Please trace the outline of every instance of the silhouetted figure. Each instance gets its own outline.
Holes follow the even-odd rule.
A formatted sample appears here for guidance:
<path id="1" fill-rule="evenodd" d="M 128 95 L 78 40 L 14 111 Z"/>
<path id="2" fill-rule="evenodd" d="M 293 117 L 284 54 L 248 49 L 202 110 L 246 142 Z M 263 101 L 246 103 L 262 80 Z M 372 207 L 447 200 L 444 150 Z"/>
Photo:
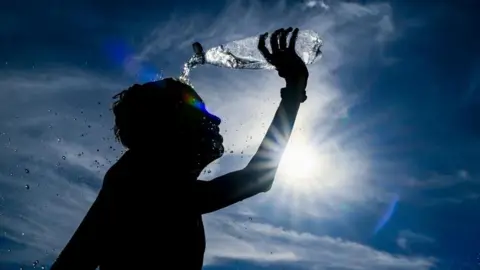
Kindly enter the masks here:
<path id="1" fill-rule="evenodd" d="M 300 104 L 306 99 L 305 89 L 307 84 L 308 74 L 307 68 L 294 49 L 298 28 L 293 31 L 291 38 L 287 45 L 287 35 L 292 28 L 275 30 L 271 39 L 272 53 L 265 48 L 266 33 L 259 40 L 259 49 L 267 60 L 277 68 L 279 75 L 286 80 L 286 87 L 281 89 L 282 100 L 266 135 L 257 152 L 245 168 L 207 181 L 196 179 L 204 167 L 222 155 L 224 150 L 219 132 L 220 119 L 206 111 L 204 102 L 191 87 L 177 80 L 169 79 L 133 86 L 117 95 L 118 99 L 113 106 L 115 117 L 115 135 L 128 150 L 106 173 L 101 190 L 86 216 L 54 264 L 51 269 L 58 270 L 94 269 L 99 266 L 101 270 L 120 269 L 202 269 L 205 241 L 202 214 L 218 210 L 270 189 L 282 154 L 292 130 Z"/>

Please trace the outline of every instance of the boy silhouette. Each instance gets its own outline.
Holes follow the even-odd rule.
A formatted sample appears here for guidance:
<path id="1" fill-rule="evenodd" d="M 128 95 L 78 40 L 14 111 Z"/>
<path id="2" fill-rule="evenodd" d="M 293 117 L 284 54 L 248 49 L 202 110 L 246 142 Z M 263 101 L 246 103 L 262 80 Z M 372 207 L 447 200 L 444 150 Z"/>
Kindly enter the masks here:
<path id="1" fill-rule="evenodd" d="M 219 132 L 220 118 L 207 112 L 203 100 L 191 87 L 177 80 L 169 79 L 133 86 L 117 95 L 118 100 L 113 105 L 116 138 L 129 150 L 106 173 L 102 187 L 95 201 L 73 236 L 52 266 L 51 270 L 92 270 L 98 267 L 102 270 L 119 269 L 151 269 L 155 268 L 202 269 L 205 241 L 202 215 L 218 210 L 270 189 L 282 154 L 290 137 L 300 104 L 306 100 L 305 91 L 309 73 L 304 63 L 295 51 L 295 44 L 299 29 L 277 29 L 270 38 L 272 53 L 267 50 L 265 44 L 267 33 L 260 36 L 258 48 L 268 62 L 275 66 L 280 77 L 285 79 L 286 87 L 281 89 L 281 101 L 270 126 L 257 152 L 245 168 L 218 177 L 210 181 L 202 181 L 197 178 L 205 166 L 223 155 L 222 137 Z M 287 45 L 287 35 L 291 32 L 291 37 Z M 176 266 L 165 266 L 166 262 L 170 262 Z"/>

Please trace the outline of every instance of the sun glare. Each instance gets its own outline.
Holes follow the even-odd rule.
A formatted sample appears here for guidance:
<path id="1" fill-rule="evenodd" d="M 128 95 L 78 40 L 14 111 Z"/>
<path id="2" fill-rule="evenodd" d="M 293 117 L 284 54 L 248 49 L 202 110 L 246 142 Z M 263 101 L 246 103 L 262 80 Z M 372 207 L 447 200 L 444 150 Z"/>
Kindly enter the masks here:
<path id="1" fill-rule="evenodd" d="M 297 141 L 298 142 L 292 141 L 288 145 L 284 153 L 280 164 L 280 168 L 279 173 L 288 181 L 298 181 L 303 180 L 307 181 L 310 179 L 314 178 L 315 172 L 315 165 L 317 162 L 317 158 L 314 151 L 305 144 L 301 142 Z"/>

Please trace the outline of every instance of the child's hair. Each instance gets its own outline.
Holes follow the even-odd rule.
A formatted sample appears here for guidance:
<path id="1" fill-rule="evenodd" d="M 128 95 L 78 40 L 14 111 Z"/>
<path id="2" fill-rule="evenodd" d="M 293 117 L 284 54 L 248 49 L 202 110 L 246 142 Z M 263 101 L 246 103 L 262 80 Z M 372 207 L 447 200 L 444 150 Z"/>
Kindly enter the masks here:
<path id="1" fill-rule="evenodd" d="M 114 132 L 115 138 L 123 144 L 126 148 L 131 148 L 145 140 L 151 133 L 161 129 L 160 124 L 168 119 L 175 114 L 175 109 L 183 102 L 182 97 L 182 87 L 190 87 L 179 81 L 169 78 L 158 81 L 150 82 L 142 85 L 136 84 L 122 91 L 114 96 L 115 101 L 112 108 L 115 118 Z M 160 115 L 165 115 L 165 119 L 159 119 Z"/>

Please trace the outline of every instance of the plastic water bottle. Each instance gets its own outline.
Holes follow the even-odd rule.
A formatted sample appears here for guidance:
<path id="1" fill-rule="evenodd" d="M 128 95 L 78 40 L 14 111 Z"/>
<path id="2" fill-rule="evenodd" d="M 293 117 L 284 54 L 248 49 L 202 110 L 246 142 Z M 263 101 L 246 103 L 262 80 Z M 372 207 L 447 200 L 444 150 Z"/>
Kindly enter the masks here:
<path id="1" fill-rule="evenodd" d="M 251 37 L 231 42 L 215 47 L 211 48 L 204 52 L 200 43 L 196 42 L 193 45 L 194 54 L 190 60 L 184 64 L 182 75 L 180 77 L 181 80 L 188 83 L 188 77 L 191 70 L 197 66 L 207 64 L 222 67 L 236 69 L 275 69 L 275 67 L 268 63 L 264 58 L 258 49 L 259 36 Z M 295 48 L 296 52 L 306 64 L 312 64 L 322 57 L 320 49 L 324 42 L 317 33 L 311 30 L 303 30 L 298 32 Z M 270 44 L 270 39 L 271 35 L 269 35 L 265 43 L 268 50 L 271 51 Z M 287 37 L 287 42 L 290 40 L 291 32 Z"/>

